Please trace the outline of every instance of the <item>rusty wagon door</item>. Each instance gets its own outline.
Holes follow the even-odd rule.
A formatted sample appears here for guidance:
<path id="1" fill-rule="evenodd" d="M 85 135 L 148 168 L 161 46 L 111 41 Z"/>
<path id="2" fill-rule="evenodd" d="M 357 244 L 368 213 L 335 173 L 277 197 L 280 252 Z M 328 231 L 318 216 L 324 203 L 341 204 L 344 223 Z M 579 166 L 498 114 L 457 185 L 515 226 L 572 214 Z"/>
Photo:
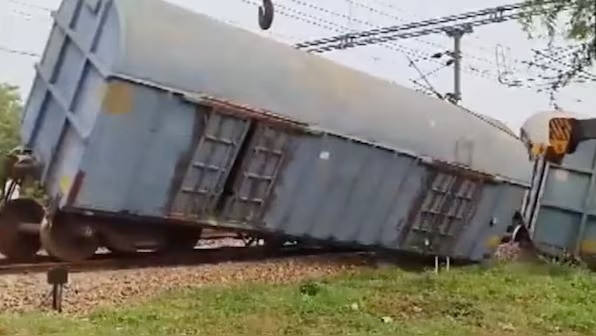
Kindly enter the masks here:
<path id="1" fill-rule="evenodd" d="M 452 255 L 454 246 L 460 235 L 465 229 L 474 215 L 477 206 L 480 201 L 485 178 L 475 174 L 467 173 L 457 169 L 448 169 L 444 166 L 433 167 L 429 166 L 427 178 L 420 191 L 418 196 L 411 209 L 405 228 L 402 232 L 401 244 L 405 249 L 421 253 L 440 255 Z"/>
<path id="2" fill-rule="evenodd" d="M 282 129 L 262 124 L 257 124 L 248 142 L 248 146 L 238 171 L 233 177 L 230 193 L 226 197 L 222 215 L 226 221 L 250 223 L 254 225 L 258 225 L 269 200 L 275 182 L 287 156 L 290 151 L 291 135 Z"/>
<path id="3" fill-rule="evenodd" d="M 203 98 L 199 103 L 199 111 L 203 114 L 202 127 L 190 158 L 182 164 L 186 170 L 175 188 L 176 193 L 170 208 L 171 215 L 179 219 L 200 220 L 216 218 L 246 224 L 254 221 L 260 216 L 273 187 L 290 142 L 292 132 L 301 126 L 297 123 L 253 109 L 210 98 Z"/>
<path id="4" fill-rule="evenodd" d="M 210 109 L 202 113 L 202 131 L 190 160 L 184 163 L 186 169 L 170 212 L 178 218 L 195 219 L 213 213 L 223 192 L 225 184 L 242 145 L 250 128 L 250 120 L 219 113 L 214 109 Z"/>

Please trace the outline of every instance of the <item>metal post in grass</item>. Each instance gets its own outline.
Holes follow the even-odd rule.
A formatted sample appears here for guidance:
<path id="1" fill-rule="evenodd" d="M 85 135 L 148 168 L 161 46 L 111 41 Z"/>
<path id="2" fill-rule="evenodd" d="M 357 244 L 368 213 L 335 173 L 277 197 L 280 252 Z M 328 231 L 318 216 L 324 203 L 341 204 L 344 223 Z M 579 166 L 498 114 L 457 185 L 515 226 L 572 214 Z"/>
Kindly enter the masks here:
<path id="1" fill-rule="evenodd" d="M 440 270 L 440 266 L 441 264 L 440 260 L 440 256 L 435 256 L 435 267 L 434 269 L 436 274 L 438 274 Z M 448 257 L 445 257 L 445 270 L 448 271 L 450 270 L 450 257 L 446 256 Z"/>
<path id="2" fill-rule="evenodd" d="M 48 284 L 52 285 L 52 309 L 61 313 L 62 311 L 62 307 L 63 289 L 64 285 L 68 283 L 68 270 L 64 268 L 55 268 L 47 271 L 47 280 Z"/>

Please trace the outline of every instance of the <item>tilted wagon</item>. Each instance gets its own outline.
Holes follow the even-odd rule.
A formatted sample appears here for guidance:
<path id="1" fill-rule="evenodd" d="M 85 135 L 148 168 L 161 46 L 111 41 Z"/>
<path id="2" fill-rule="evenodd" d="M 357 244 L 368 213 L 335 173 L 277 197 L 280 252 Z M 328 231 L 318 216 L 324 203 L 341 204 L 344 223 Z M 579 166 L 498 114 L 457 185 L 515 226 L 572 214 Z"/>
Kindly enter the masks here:
<path id="1" fill-rule="evenodd" d="M 133 251 L 149 244 L 164 249 L 193 247 L 203 227 L 230 229 L 276 241 L 288 238 L 479 260 L 491 253 L 505 233 L 529 186 L 531 169 L 523 144 L 516 137 L 488 119 L 452 105 L 212 19 L 158 0 L 65 0 L 55 15 L 55 22 L 22 119 L 23 152 L 8 162 L 10 172 L 29 173 L 32 166 L 51 202 L 44 208 L 28 199 L 13 199 L 4 204 L 0 220 L 0 252 L 12 258 L 31 258 L 41 247 L 63 260 L 88 259 L 100 245 L 115 251 Z"/>

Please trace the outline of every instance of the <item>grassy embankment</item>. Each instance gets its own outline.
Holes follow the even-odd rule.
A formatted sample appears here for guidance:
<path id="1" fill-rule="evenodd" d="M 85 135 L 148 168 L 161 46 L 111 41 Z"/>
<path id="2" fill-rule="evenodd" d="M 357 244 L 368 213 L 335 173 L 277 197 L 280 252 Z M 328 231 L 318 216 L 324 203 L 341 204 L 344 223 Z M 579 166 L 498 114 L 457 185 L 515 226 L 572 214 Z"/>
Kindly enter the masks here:
<path id="1" fill-rule="evenodd" d="M 218 335 L 458 335 L 596 335 L 596 279 L 593 273 L 560 265 L 528 265 L 510 264 L 491 268 L 467 267 L 436 275 L 431 272 L 415 272 L 393 269 L 370 270 L 354 275 L 346 275 L 309 282 L 274 286 L 256 283 L 246 283 L 226 287 L 216 286 L 165 293 L 154 299 L 118 309 L 106 308 L 84 317 L 59 317 L 45 314 L 9 315 L 0 313 L 0 335 L 14 336 L 57 335 L 71 336 L 110 335 Z"/>

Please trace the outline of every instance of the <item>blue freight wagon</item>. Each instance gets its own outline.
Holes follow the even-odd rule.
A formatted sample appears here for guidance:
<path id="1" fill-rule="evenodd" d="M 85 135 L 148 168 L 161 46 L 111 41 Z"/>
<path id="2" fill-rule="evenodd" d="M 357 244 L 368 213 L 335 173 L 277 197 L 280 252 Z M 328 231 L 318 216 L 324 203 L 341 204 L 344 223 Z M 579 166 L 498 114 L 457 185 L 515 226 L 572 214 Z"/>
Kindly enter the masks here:
<path id="1" fill-rule="evenodd" d="M 478 260 L 490 254 L 506 231 L 530 184 L 531 168 L 523 143 L 499 124 L 474 113 L 246 31 L 159 0 L 64 0 L 54 17 L 54 23 L 22 120 L 22 147 L 7 159 L 8 172 L 39 180 L 50 200 L 44 208 L 30 199 L 7 199 L 0 215 L 0 252 L 11 258 L 30 258 L 41 248 L 64 261 L 89 258 L 100 245 L 114 251 L 132 251 L 148 246 L 164 249 L 193 247 L 204 227 L 233 230 L 275 241 L 287 238 Z"/>
<path id="2" fill-rule="evenodd" d="M 523 218 L 535 247 L 543 254 L 558 257 L 573 257 L 596 266 L 596 127 L 596 120 L 561 110 L 537 113 L 527 120 L 522 129 L 524 138 L 534 149 L 534 170 L 531 190 L 527 195 L 522 210 Z M 548 147 L 554 148 L 558 143 L 563 145 L 556 156 L 547 151 Z M 560 122 L 560 120 L 579 120 L 577 124 Z M 559 125 L 548 125 L 558 119 Z"/>

